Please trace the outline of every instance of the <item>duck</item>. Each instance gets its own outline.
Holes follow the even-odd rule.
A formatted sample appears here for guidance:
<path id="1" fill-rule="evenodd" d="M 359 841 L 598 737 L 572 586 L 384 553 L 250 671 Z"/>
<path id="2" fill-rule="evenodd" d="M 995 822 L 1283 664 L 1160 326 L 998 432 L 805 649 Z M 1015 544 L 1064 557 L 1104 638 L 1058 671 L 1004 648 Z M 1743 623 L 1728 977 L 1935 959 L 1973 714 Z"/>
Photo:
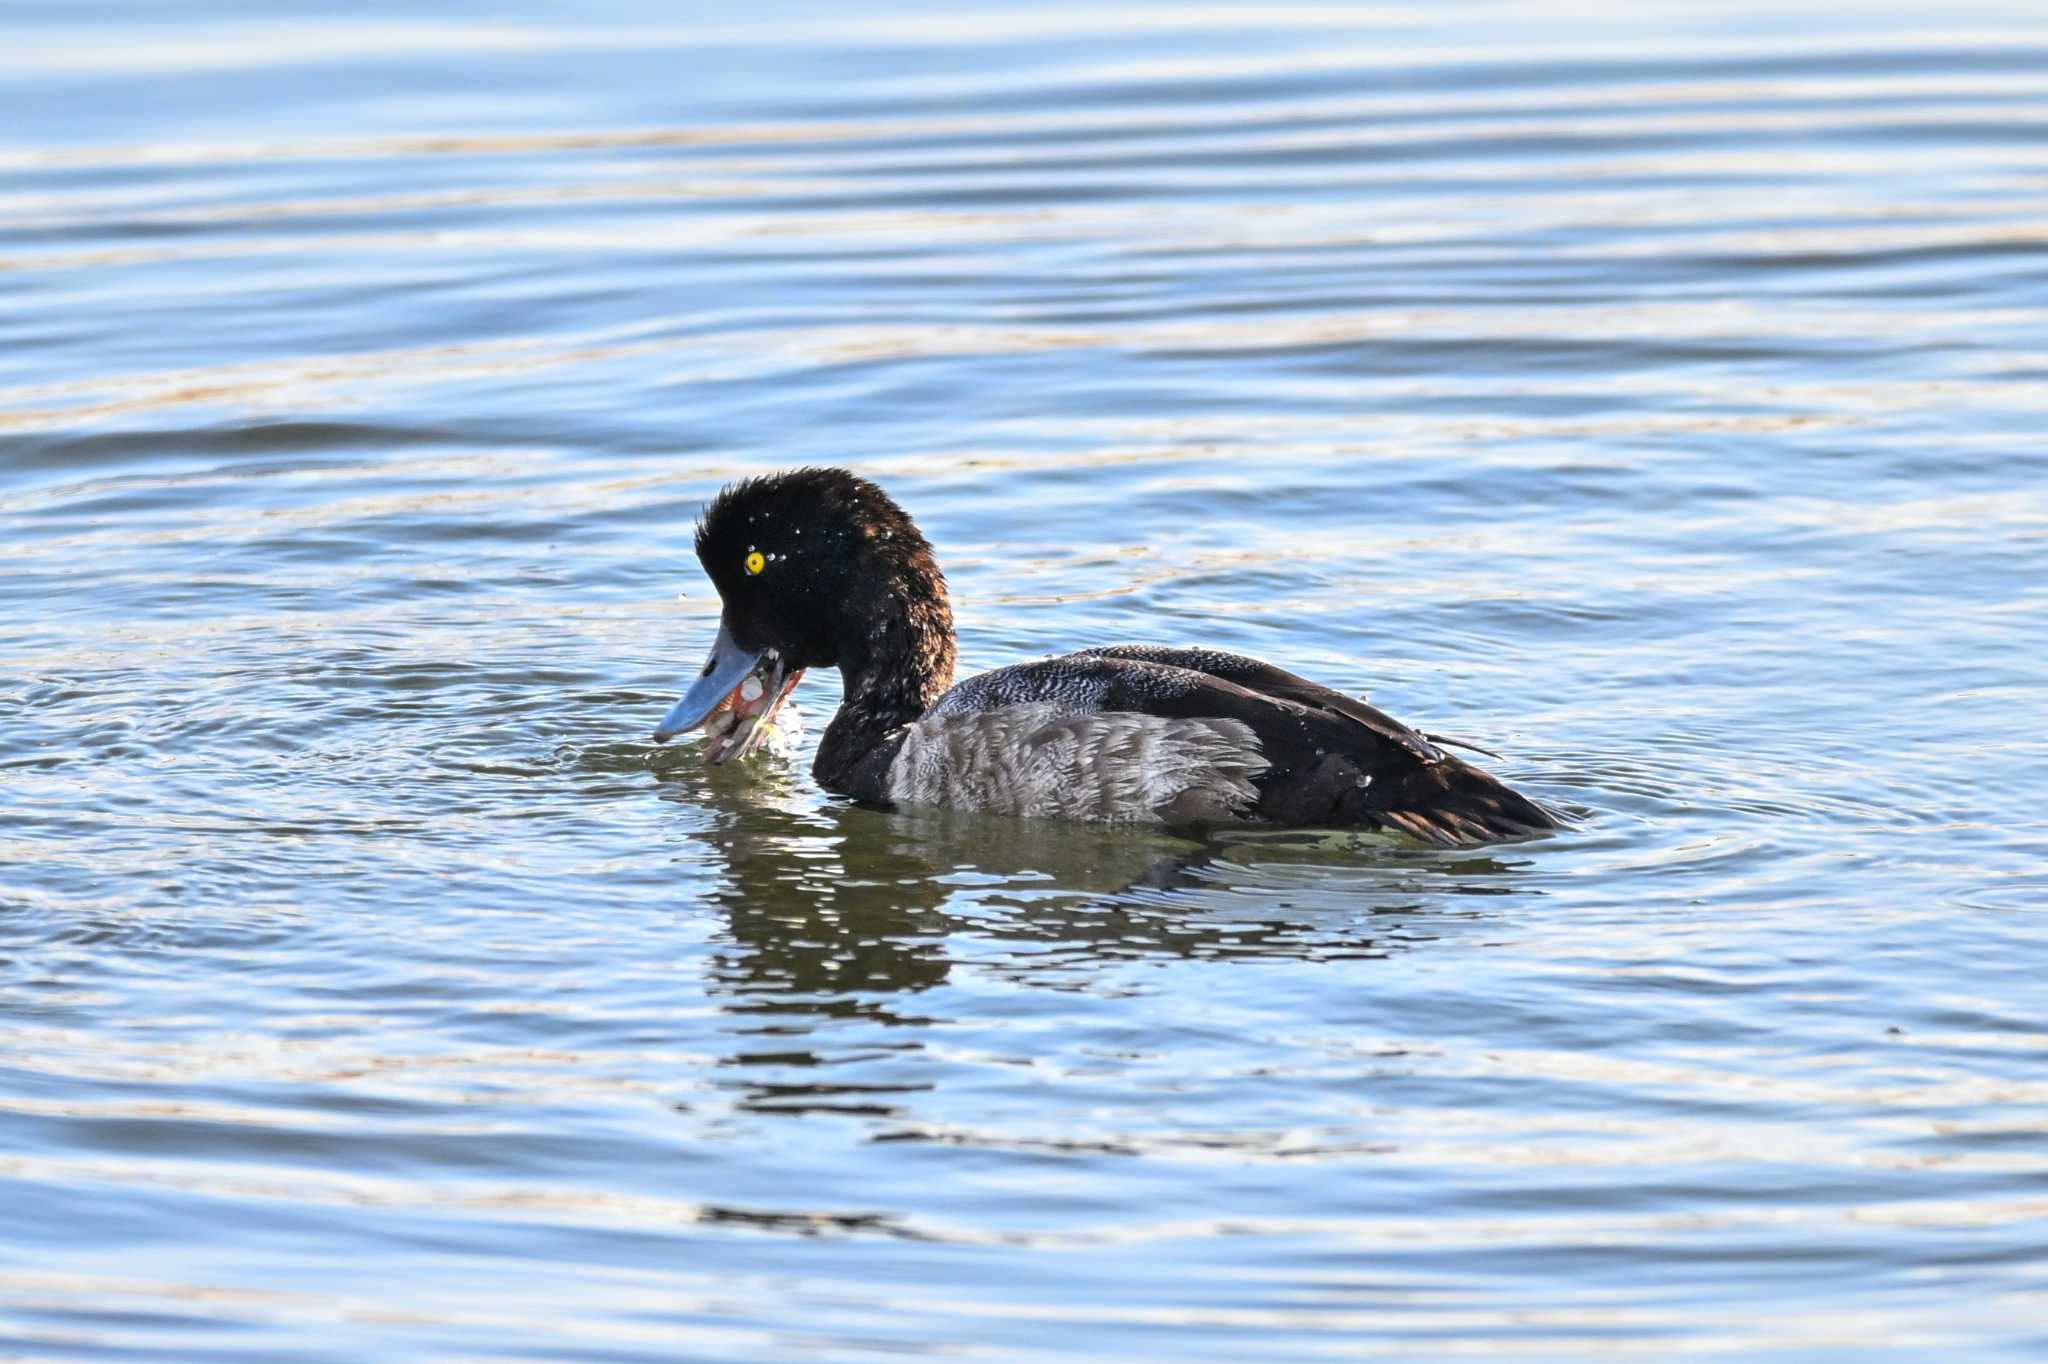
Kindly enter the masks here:
<path id="1" fill-rule="evenodd" d="M 1196 832 L 1230 826 L 1374 830 L 1456 848 L 1535 836 L 1561 828 L 1561 816 L 1445 748 L 1454 741 L 1416 731 L 1363 701 L 1247 655 L 1203 646 L 1117 644 L 1001 667 L 955 682 L 956 641 L 948 587 L 928 540 L 898 503 L 876 484 L 845 469 L 812 466 L 728 483 L 705 507 L 695 531 L 694 551 L 721 599 L 720 625 L 698 676 L 654 730 L 657 745 L 701 727 L 709 763 L 725 764 L 754 751 L 807 671 L 837 668 L 844 697 L 819 739 L 811 772 L 822 789 L 882 809 L 929 807 Z"/>

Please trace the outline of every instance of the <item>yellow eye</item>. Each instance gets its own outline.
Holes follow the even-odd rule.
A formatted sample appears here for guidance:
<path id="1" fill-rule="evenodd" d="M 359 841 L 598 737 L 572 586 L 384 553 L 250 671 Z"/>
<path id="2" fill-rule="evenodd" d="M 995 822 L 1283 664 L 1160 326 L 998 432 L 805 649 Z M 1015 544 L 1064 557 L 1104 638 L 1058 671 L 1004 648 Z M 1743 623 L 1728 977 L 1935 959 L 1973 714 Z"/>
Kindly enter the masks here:
<path id="1" fill-rule="evenodd" d="M 749 575 L 758 575 L 763 571 L 766 561 L 764 555 L 758 551 L 753 551 L 748 553 L 744 561 L 745 569 Z"/>

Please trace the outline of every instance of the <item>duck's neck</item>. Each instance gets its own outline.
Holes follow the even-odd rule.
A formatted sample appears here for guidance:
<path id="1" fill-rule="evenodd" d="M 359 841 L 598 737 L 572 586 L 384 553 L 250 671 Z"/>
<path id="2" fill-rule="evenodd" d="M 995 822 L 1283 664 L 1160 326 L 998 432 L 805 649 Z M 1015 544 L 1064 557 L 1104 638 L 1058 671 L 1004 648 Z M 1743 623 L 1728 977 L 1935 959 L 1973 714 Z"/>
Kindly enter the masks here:
<path id="1" fill-rule="evenodd" d="M 866 611 L 854 611 L 840 637 L 839 660 L 844 686 L 842 706 L 822 736 L 812 772 L 827 790 L 877 799 L 883 770 L 894 749 L 893 732 L 924 714 L 951 685 L 955 659 L 953 625 L 944 585 L 911 578 L 898 581 Z"/>

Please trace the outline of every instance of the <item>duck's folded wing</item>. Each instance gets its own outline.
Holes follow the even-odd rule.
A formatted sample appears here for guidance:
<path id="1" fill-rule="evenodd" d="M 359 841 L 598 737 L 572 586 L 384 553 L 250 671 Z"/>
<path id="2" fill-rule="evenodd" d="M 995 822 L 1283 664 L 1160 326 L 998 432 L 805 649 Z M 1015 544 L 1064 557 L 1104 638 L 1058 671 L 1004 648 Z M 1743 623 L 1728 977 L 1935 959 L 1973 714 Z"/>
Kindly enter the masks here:
<path id="1" fill-rule="evenodd" d="M 1165 650 L 1154 646 L 1124 646 L 1162 659 L 1178 655 L 1210 665 L 1196 673 L 1203 683 L 1154 704 L 1158 713 L 1172 715 L 1190 712 L 1243 721 L 1257 737 L 1268 767 L 1259 777 L 1259 818 L 1294 827 L 1385 827 L 1440 846 L 1460 846 L 1529 836 L 1559 827 L 1557 818 L 1489 773 L 1445 751 L 1374 707 L 1255 659 L 1206 651 Z M 1196 671 L 1139 657 L 1089 656 L 1134 669 L 1155 668 L 1186 674 Z"/>
<path id="2" fill-rule="evenodd" d="M 1083 650 L 1079 656 L 1144 662 L 1194 671 L 1270 697 L 1344 716 L 1425 762 L 1435 762 L 1445 756 L 1428 738 L 1365 702 L 1251 656 L 1216 649 L 1147 644 L 1127 644 Z"/>
<path id="3" fill-rule="evenodd" d="M 955 792 L 964 772 L 996 773 L 986 789 L 1024 779 L 1003 771 L 1005 758 L 1036 751 L 1031 740 L 1043 731 L 1057 757 L 1030 781 L 1032 789 L 1074 788 L 1071 800 L 1087 803 L 1096 793 L 1156 772 L 1146 787 L 1153 817 L 1172 823 L 1215 823 L 1227 816 L 1302 826 L 1367 826 L 1397 829 L 1429 842 L 1456 845 L 1523 836 L 1556 826 L 1549 814 L 1482 771 L 1444 752 L 1378 710 L 1253 659 L 1201 651 L 1176 651 L 1254 680 L 1302 689 L 1306 701 L 1256 689 L 1212 671 L 1180 666 L 1160 658 L 1093 651 L 1000 669 L 968 679 L 949 692 L 911 730 L 895 770 L 942 773 Z M 1055 813 L 1054 797 L 1033 798 L 1037 808 Z"/>

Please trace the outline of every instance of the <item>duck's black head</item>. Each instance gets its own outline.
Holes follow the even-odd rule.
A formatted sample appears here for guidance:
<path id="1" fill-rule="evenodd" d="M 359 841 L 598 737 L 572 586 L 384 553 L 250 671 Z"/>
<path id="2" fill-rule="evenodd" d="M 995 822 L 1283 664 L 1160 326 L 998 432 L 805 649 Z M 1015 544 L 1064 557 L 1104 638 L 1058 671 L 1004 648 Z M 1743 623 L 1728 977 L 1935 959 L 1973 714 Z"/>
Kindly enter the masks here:
<path id="1" fill-rule="evenodd" d="M 729 713 L 736 719 L 712 749 L 715 762 L 749 748 L 757 723 L 735 733 L 740 722 L 766 720 L 805 668 L 841 667 L 849 702 L 860 692 L 888 707 L 908 709 L 893 724 L 920 713 L 950 681 L 953 661 L 952 623 L 944 581 L 925 538 L 898 505 L 875 485 L 841 469 L 811 468 L 736 482 L 722 490 L 706 508 L 696 532 L 696 553 L 723 601 L 720 633 L 700 677 L 655 733 L 658 741 Z"/>

